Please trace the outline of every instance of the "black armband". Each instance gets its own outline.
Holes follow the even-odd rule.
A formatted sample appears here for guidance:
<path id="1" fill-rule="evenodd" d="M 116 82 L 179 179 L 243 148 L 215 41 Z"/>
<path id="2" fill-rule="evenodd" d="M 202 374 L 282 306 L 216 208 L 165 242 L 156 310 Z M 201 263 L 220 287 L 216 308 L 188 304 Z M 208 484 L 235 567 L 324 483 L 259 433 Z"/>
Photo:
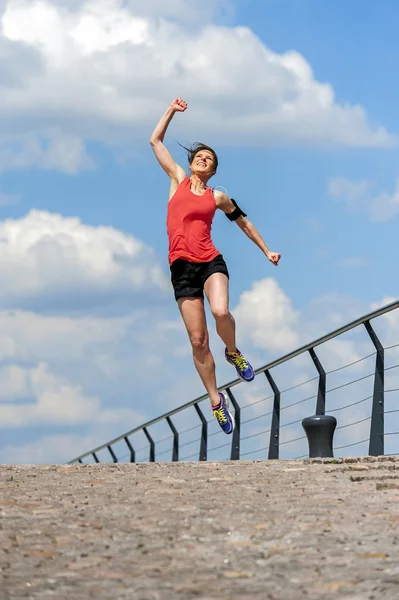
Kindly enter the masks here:
<path id="1" fill-rule="evenodd" d="M 227 218 L 231 221 L 235 221 L 241 216 L 246 217 L 247 215 L 243 212 L 234 199 L 231 199 L 235 207 L 234 211 L 230 213 L 225 213 Z"/>

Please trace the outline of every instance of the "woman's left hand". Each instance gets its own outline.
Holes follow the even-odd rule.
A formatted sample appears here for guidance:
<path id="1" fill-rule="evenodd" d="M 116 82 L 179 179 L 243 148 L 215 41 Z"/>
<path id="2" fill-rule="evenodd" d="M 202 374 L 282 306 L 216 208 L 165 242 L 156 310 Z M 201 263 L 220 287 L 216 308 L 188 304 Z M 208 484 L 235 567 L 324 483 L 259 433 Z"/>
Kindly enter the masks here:
<path id="1" fill-rule="evenodd" d="M 266 255 L 270 262 L 271 262 L 276 266 L 278 266 L 278 263 L 281 257 L 282 256 L 278 253 L 269 251 Z"/>

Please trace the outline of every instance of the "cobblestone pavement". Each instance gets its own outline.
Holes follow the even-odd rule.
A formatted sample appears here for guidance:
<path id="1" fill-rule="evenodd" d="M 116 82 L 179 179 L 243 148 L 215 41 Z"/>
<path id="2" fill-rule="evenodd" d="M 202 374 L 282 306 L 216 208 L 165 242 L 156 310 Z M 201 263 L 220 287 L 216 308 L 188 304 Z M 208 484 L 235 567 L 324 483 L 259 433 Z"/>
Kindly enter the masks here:
<path id="1" fill-rule="evenodd" d="M 182 463 L 46 466 L 0 466 L 0 597 L 4 600 L 112 600 L 214 600 L 222 598 L 236 600 L 333 600 L 347 598 L 354 600 L 399 600 L 399 456 L 331 461 L 248 461 L 213 463 Z"/>

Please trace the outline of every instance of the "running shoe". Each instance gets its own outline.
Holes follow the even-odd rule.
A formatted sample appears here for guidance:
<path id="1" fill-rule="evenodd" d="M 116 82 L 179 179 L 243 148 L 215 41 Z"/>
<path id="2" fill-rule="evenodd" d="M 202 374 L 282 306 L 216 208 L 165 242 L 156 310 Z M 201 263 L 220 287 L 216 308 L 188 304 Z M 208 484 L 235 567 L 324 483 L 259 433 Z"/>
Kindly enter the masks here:
<path id="1" fill-rule="evenodd" d="M 219 392 L 220 404 L 216 407 L 212 407 L 213 413 L 213 418 L 216 418 L 222 430 L 227 434 L 231 434 L 235 427 L 235 423 L 234 418 L 227 408 L 229 408 L 229 404 L 228 400 L 223 393 Z"/>
<path id="2" fill-rule="evenodd" d="M 253 368 L 247 360 L 241 353 L 237 348 L 237 352 L 227 352 L 227 348 L 225 351 L 225 356 L 226 360 L 236 368 L 237 373 L 242 380 L 249 382 L 253 380 L 255 376 Z"/>

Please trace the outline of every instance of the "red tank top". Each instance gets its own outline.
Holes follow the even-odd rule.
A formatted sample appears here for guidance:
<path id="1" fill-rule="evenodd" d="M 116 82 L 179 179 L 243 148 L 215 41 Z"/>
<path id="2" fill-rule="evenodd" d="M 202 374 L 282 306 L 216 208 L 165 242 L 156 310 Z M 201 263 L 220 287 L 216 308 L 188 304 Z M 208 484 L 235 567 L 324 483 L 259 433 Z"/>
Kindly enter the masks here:
<path id="1" fill-rule="evenodd" d="M 169 242 L 169 262 L 170 266 L 176 259 L 183 259 L 195 263 L 211 261 L 220 254 L 213 244 L 211 237 L 212 222 L 216 209 L 215 199 L 211 189 L 207 187 L 205 193 L 201 196 L 196 195 L 190 191 L 191 182 L 190 178 L 186 178 L 179 186 L 168 204 L 167 219 L 167 231 Z"/>

